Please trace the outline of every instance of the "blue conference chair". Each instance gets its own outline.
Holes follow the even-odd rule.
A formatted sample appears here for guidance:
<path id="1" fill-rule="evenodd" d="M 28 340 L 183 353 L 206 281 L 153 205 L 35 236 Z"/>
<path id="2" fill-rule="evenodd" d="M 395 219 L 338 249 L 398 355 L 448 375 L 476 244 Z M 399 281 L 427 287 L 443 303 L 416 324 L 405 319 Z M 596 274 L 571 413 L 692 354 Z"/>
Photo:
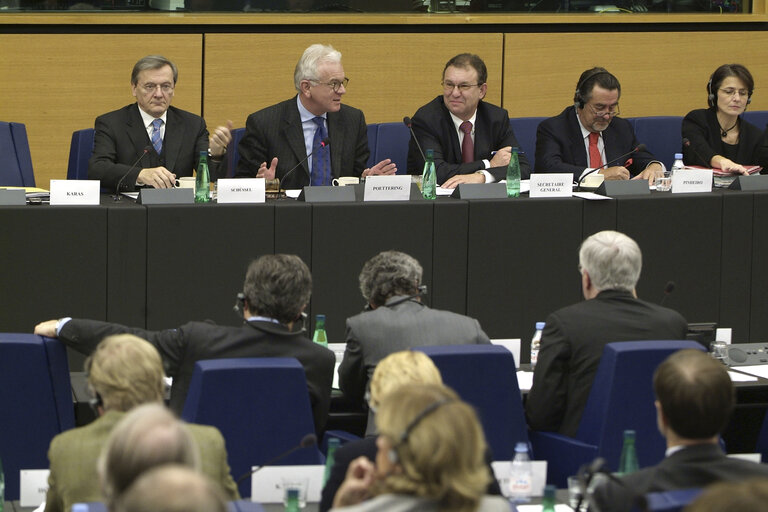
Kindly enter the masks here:
<path id="1" fill-rule="evenodd" d="M 520 118 L 511 118 L 510 123 L 521 150 L 525 155 L 530 165 L 531 171 L 533 171 L 535 162 L 536 138 L 538 125 L 547 117 L 522 117 Z M 528 179 L 530 176 L 521 176 L 522 179 Z"/>
<path id="2" fill-rule="evenodd" d="M 768 125 L 768 111 L 746 111 L 742 116 L 744 120 L 754 125 L 761 130 L 765 130 Z"/>
<path id="3" fill-rule="evenodd" d="M 232 139 L 229 144 L 227 150 L 229 157 L 227 165 L 227 172 L 226 177 L 230 178 L 234 176 L 237 164 L 239 160 L 239 154 L 238 145 L 245 133 L 246 128 L 237 128 L 232 130 L 231 131 Z"/>
<path id="4" fill-rule="evenodd" d="M 407 174 L 408 154 L 410 135 L 410 130 L 401 122 L 397 123 L 383 123 L 379 124 L 376 140 L 376 144 L 373 162 L 374 164 L 388 158 L 392 160 L 397 166 L 397 174 Z"/>
<path id="5" fill-rule="evenodd" d="M 305 435 L 315 432 L 304 370 L 295 358 L 238 358 L 199 361 L 195 366 L 182 416 L 185 421 L 216 426 L 225 438 L 230 468 L 235 479 L 255 465 L 261 465 L 298 444 Z M 316 445 L 296 451 L 278 462 L 283 465 L 322 464 L 324 459 Z M 250 496 L 250 478 L 239 485 L 240 496 Z"/>
<path id="6" fill-rule="evenodd" d="M 370 153 L 366 166 L 370 168 L 370 167 L 376 163 L 375 156 L 377 141 L 378 130 L 379 124 L 367 124 L 367 135 L 368 145 Z"/>
<path id="7" fill-rule="evenodd" d="M 73 179 L 82 180 L 88 179 L 88 162 L 93 152 L 94 144 L 94 128 L 88 128 L 73 132 L 70 147 L 67 175 L 68 181 Z"/>
<path id="8" fill-rule="evenodd" d="M 682 349 L 704 350 L 701 344 L 693 341 L 642 341 L 609 343 L 605 346 L 576 436 L 572 438 L 553 432 L 530 431 L 530 436 L 536 458 L 548 461 L 548 482 L 565 488 L 567 476 L 576 474 L 581 465 L 590 462 L 598 456 L 605 458 L 609 469 L 617 470 L 623 442 L 623 431 L 629 429 L 635 430 L 637 434 L 637 450 L 640 467 L 654 465 L 664 457 L 666 442 L 657 429 L 652 376 L 659 364 L 671 354 Z"/>
<path id="9" fill-rule="evenodd" d="M 639 117 L 634 119 L 634 128 L 637 139 L 640 143 L 646 144 L 647 148 L 656 158 L 664 163 L 669 169 L 674 161 L 674 154 L 682 152 L 682 137 L 681 133 L 682 117 L 676 116 L 656 116 L 652 117 Z"/>
<path id="10" fill-rule="evenodd" d="M 63 431 L 74 427 L 74 412 L 68 363 L 65 348 L 58 340 L 27 334 L 1 333 L 0 338 L 0 402 L 3 408 L 3 418 L 0 422 L 0 450 L 5 476 L 5 497 L 7 501 L 18 500 L 20 495 L 19 472 L 23 469 L 44 469 L 48 467 L 47 451 L 52 438 Z"/>
<path id="11" fill-rule="evenodd" d="M 487 441 L 492 451 L 495 460 L 510 460 L 513 456 L 516 441 L 528 443 L 528 436 L 521 396 L 516 376 L 516 367 L 513 354 L 502 346 L 489 345 L 460 345 L 420 347 L 416 348 L 429 356 L 441 372 L 444 383 L 456 391 L 460 397 L 475 408 L 482 423 Z"/>
<path id="12" fill-rule="evenodd" d="M 702 492 L 703 488 L 690 488 L 670 491 L 649 493 L 645 495 L 648 508 L 648 512 L 680 512 L 689 504 L 695 500 Z M 640 507 L 636 506 L 632 509 L 632 512 L 644 512 Z"/>
<path id="13" fill-rule="evenodd" d="M 35 187 L 35 182 L 26 129 L 24 123 L 0 122 L 0 186 L 14 186 Z"/>

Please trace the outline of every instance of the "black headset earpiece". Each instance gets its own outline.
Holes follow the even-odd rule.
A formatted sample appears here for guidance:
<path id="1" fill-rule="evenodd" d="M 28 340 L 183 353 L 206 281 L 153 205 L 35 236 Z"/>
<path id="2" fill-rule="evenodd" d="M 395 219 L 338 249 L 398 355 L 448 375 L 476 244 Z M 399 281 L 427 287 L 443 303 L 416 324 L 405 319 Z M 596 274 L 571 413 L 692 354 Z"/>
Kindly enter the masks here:
<path id="1" fill-rule="evenodd" d="M 398 448 L 402 445 L 407 444 L 410 434 L 423 419 L 443 405 L 456 401 L 451 398 L 444 398 L 433 403 L 426 407 L 414 417 L 401 434 L 397 442 L 388 452 L 388 458 L 391 463 L 396 464 L 399 462 L 399 457 Z"/>
<path id="2" fill-rule="evenodd" d="M 579 109 L 583 109 L 586 103 L 585 95 L 582 90 L 585 84 L 592 78 L 601 74 L 611 74 L 606 70 L 597 70 L 578 82 L 574 96 L 574 107 Z"/>

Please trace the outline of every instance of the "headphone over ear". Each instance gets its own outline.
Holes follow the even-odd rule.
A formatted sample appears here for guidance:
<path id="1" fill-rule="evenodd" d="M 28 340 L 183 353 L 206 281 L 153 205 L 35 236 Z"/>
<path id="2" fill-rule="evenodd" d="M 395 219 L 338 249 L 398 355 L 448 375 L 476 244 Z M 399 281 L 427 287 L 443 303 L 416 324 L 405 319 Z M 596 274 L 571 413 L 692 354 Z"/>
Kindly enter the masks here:
<path id="1" fill-rule="evenodd" d="M 712 85 L 713 75 L 711 75 L 707 84 L 708 98 L 708 107 L 712 108 L 716 107 L 716 97 L 712 89 Z M 748 106 L 751 102 L 751 97 L 753 92 L 751 89 L 748 93 L 748 98 L 746 103 Z"/>
<path id="2" fill-rule="evenodd" d="M 388 458 L 391 463 L 396 464 L 399 462 L 399 455 L 398 450 L 399 446 L 406 444 L 411 433 L 416 426 L 427 416 L 445 404 L 456 401 L 455 399 L 449 398 L 444 398 L 433 403 L 426 407 L 418 414 L 414 418 L 406 427 L 400 436 L 397 443 L 388 451 Z"/>
<path id="3" fill-rule="evenodd" d="M 601 74 L 606 74 L 610 75 L 611 73 L 606 70 L 598 70 L 591 73 L 578 82 L 575 92 L 574 97 L 574 105 L 576 108 L 583 109 L 587 101 L 586 97 L 586 93 L 582 90 L 586 83 L 592 78 Z"/>

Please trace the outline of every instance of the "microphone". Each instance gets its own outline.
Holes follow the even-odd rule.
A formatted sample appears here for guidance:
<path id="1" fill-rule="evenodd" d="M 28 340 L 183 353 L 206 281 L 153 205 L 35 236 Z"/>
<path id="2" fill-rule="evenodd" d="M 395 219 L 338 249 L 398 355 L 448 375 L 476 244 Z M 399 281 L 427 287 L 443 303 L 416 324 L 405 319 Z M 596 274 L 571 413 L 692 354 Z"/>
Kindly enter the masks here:
<path id="1" fill-rule="evenodd" d="M 640 510 L 644 512 L 649 512 L 647 500 L 644 494 L 639 492 L 617 477 L 610 471 L 605 468 L 606 462 L 604 458 L 598 457 L 591 463 L 580 468 L 577 474 L 583 489 L 583 493 L 579 498 L 577 506 L 574 510 L 580 510 L 584 499 L 589 499 L 587 492 L 595 476 L 599 474 L 604 475 L 608 481 L 612 482 L 623 488 L 628 493 L 633 505 L 637 505 Z M 592 508 L 590 502 L 590 511 Z"/>
<path id="2" fill-rule="evenodd" d="M 325 137 L 320 143 L 320 145 L 311 152 L 284 175 L 281 180 L 281 184 L 285 182 L 286 178 L 293 172 L 297 169 L 305 162 L 318 150 L 322 148 L 330 147 L 330 141 L 328 137 Z M 308 172 L 308 177 L 310 177 L 310 184 L 311 182 L 311 176 Z"/>
<path id="3" fill-rule="evenodd" d="M 417 138 L 416 137 L 412 127 L 412 121 L 410 117 L 406 116 L 403 118 L 403 122 L 409 129 L 413 139 L 416 143 L 418 149 L 422 157 L 424 162 L 426 162 L 426 158 Z"/>
<path id="4" fill-rule="evenodd" d="M 269 460 L 265 463 L 255 469 L 248 471 L 242 475 L 236 480 L 236 484 L 240 484 L 243 480 L 259 471 L 263 468 L 271 465 L 298 450 L 316 445 L 317 441 L 316 435 L 312 433 L 308 433 L 302 438 L 299 444 Z"/>
<path id="5" fill-rule="evenodd" d="M 685 148 L 689 148 L 694 152 L 695 156 L 699 158 L 705 167 L 711 166 L 711 164 L 699 154 L 695 147 L 691 145 L 691 141 L 687 138 L 683 138 L 682 143 Z"/>
<path id="6" fill-rule="evenodd" d="M 660 305 L 663 306 L 668 296 L 675 290 L 676 284 L 674 281 L 668 281 L 664 289 L 664 294 L 662 300 L 660 301 Z"/>
<path id="7" fill-rule="evenodd" d="M 144 156 L 148 153 L 152 146 L 147 144 L 143 149 L 141 154 L 125 174 L 119 179 L 113 198 L 114 201 L 121 201 L 120 188 L 123 181 L 139 163 Z"/>
<path id="8" fill-rule="evenodd" d="M 598 171 L 609 167 L 628 156 L 632 155 L 641 151 L 645 151 L 646 145 L 641 143 L 633 149 L 627 153 L 620 156 L 612 160 L 601 166 L 591 170 L 583 175 L 579 180 L 577 186 L 580 187 L 585 178 L 593 173 Z"/>

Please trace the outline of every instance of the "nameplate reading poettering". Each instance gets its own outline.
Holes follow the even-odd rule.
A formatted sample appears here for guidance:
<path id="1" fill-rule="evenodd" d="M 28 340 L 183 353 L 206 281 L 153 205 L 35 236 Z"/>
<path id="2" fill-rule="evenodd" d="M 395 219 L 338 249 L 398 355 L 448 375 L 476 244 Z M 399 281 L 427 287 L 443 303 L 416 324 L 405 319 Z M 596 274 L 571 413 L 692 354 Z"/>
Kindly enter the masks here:
<path id="1" fill-rule="evenodd" d="M 370 176 L 366 178 L 363 201 L 406 201 L 410 199 L 411 179 L 410 175 L 403 175 L 401 176 Z"/>
<path id="2" fill-rule="evenodd" d="M 572 197 L 572 185 L 573 179 L 572 175 L 565 173 L 533 173 L 530 178 L 530 190 L 529 195 L 531 198 L 544 197 Z"/>
<path id="3" fill-rule="evenodd" d="M 672 177 L 672 193 L 686 193 L 711 192 L 713 180 L 713 173 L 712 169 L 684 169 L 674 173 Z"/>
<path id="4" fill-rule="evenodd" d="M 50 205 L 100 205 L 100 180 L 50 180 Z"/>
<path id="5" fill-rule="evenodd" d="M 306 501 L 316 503 L 320 501 L 322 487 L 325 468 L 323 465 L 299 465 L 289 466 L 268 466 L 253 474 L 251 480 L 252 489 L 251 500 L 263 503 L 283 503 L 285 493 L 284 482 L 301 482 L 307 484 Z"/>
<path id="6" fill-rule="evenodd" d="M 49 469 L 41 469 L 37 470 L 20 470 L 20 507 L 37 507 L 45 501 L 48 488 L 48 483 Z"/>
<path id="7" fill-rule="evenodd" d="M 265 203 L 265 182 L 264 178 L 248 178 L 246 179 L 219 179 L 217 182 L 217 203 Z"/>

